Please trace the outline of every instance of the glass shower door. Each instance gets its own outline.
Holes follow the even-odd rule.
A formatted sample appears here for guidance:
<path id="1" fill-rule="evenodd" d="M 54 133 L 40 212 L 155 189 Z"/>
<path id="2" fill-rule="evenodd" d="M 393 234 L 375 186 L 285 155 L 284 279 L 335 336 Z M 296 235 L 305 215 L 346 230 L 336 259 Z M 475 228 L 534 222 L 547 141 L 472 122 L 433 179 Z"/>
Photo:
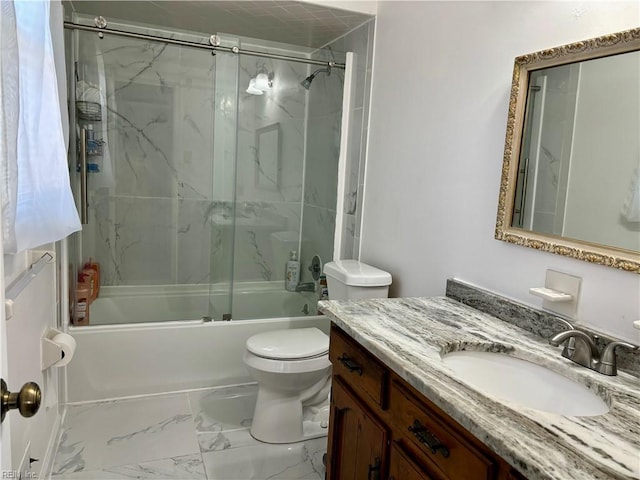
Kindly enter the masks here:
<path id="1" fill-rule="evenodd" d="M 331 261 L 334 239 L 343 72 L 336 69 L 331 76 L 319 76 L 309 91 L 300 84 L 313 70 L 309 65 L 280 59 L 240 55 L 233 59 L 239 63 L 238 76 L 230 91 L 237 92 L 237 129 L 235 195 L 235 225 L 234 229 L 232 315 L 233 320 L 307 316 L 317 314 L 318 288 L 308 269 L 314 255 L 320 255 L 324 261 Z M 270 42 L 268 49 L 259 40 L 243 38 L 237 40 L 242 48 L 298 56 L 302 54 L 300 47 Z M 285 267 L 292 251 L 296 251 L 300 260 L 298 288 L 285 289 Z M 251 79 L 257 85 L 260 76 L 263 82 L 261 94 L 250 87 Z M 219 96 L 223 92 L 216 83 L 216 91 Z M 218 54 L 217 61 L 221 62 L 223 57 Z"/>
<path id="2" fill-rule="evenodd" d="M 220 206 L 214 186 L 214 79 L 217 58 L 206 50 L 170 45 L 162 42 L 133 39 L 106 35 L 101 39 L 94 33 L 73 31 L 71 46 L 75 60 L 75 86 L 72 81 L 70 98 L 75 99 L 75 132 L 78 140 L 85 138 L 87 174 L 88 220 L 77 240 L 76 263 L 80 266 L 91 259 L 101 265 L 100 297 L 91 304 L 89 324 L 125 323 L 197 319 L 210 316 L 217 319 L 230 310 L 231 277 L 211 270 L 212 251 L 231 259 L 232 239 L 217 236 L 211 222 Z M 222 291 L 212 309 L 209 293 L 212 282 Z M 81 183 L 80 171 L 75 179 Z"/>

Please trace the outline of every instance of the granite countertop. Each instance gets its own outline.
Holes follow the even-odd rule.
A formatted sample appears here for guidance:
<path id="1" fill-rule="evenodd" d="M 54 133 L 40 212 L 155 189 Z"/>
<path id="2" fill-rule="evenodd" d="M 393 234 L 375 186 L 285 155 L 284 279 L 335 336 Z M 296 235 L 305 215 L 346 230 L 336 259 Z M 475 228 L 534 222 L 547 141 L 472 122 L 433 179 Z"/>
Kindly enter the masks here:
<path id="1" fill-rule="evenodd" d="M 597 373 L 561 357 L 561 348 L 550 346 L 545 339 L 446 297 L 424 298 L 375 299 L 351 301 L 324 301 L 319 303 L 320 310 L 338 326 L 371 352 L 384 363 L 529 479 L 640 479 L 640 383 L 637 378 L 620 371 L 617 376 L 610 377 Z M 461 381 L 440 359 L 440 354 L 464 349 L 501 352 L 542 365 L 582 384 L 598 394 L 611 408 L 605 415 L 589 417 L 567 417 L 500 402 L 481 393 Z"/>

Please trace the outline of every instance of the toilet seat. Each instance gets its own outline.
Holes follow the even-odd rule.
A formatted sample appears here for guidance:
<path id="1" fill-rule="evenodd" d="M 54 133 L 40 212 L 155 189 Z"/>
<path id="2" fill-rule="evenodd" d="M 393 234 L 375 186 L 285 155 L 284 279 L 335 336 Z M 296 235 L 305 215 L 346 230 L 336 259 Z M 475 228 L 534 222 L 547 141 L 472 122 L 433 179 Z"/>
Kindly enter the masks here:
<path id="1" fill-rule="evenodd" d="M 243 361 L 249 366 L 258 370 L 275 373 L 302 373 L 322 370 L 331 366 L 331 363 L 328 358 L 328 354 L 325 354 L 309 358 L 290 360 L 269 359 L 252 354 L 251 352 L 245 351 Z"/>
<path id="2" fill-rule="evenodd" d="M 246 345 L 247 351 L 254 356 L 264 359 L 273 360 L 281 362 L 293 362 L 321 358 L 327 355 L 329 350 L 329 337 L 323 332 L 317 328 L 316 327 L 306 328 L 270 331 L 254 335 L 247 340 Z"/>

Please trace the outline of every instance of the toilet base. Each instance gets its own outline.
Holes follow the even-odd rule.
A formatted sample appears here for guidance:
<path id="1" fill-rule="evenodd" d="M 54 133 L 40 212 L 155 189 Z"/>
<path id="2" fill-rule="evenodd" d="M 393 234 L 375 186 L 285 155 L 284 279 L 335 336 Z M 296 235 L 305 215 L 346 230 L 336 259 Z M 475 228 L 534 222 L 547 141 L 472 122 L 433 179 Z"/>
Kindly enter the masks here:
<path id="1" fill-rule="evenodd" d="M 303 436 L 302 440 L 307 440 L 327 436 L 329 420 L 329 416 L 330 408 L 328 400 L 325 405 L 303 408 Z"/>
<path id="2" fill-rule="evenodd" d="M 269 393 L 265 391 L 259 391 L 258 402 L 262 402 L 262 407 L 255 412 L 250 432 L 255 439 L 264 443 L 279 444 L 295 443 L 321 437 L 327 436 L 330 410 L 328 398 L 319 404 L 302 407 L 299 398 L 283 399 L 281 394 L 271 400 Z M 270 401 L 277 401 L 276 405 Z M 271 408 L 264 408 L 268 404 Z"/>

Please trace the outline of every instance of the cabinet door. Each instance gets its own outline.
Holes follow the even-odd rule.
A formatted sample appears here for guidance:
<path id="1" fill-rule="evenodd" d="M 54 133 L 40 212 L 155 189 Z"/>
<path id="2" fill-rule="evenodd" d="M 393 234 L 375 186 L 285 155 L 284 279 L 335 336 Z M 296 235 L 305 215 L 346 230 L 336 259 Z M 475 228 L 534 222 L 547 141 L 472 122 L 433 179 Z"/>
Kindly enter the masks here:
<path id="1" fill-rule="evenodd" d="M 404 453 L 398 444 L 394 442 L 391 447 L 389 465 L 389 480 L 436 480 L 435 477 L 430 476 L 425 470 L 419 467 L 409 458 Z"/>
<path id="2" fill-rule="evenodd" d="M 360 402 L 340 381 L 338 377 L 334 377 L 332 388 L 332 402 L 329 436 L 328 460 L 327 465 L 327 480 L 382 480 L 384 472 L 387 435 L 387 430 L 368 411 L 367 407 Z"/>

